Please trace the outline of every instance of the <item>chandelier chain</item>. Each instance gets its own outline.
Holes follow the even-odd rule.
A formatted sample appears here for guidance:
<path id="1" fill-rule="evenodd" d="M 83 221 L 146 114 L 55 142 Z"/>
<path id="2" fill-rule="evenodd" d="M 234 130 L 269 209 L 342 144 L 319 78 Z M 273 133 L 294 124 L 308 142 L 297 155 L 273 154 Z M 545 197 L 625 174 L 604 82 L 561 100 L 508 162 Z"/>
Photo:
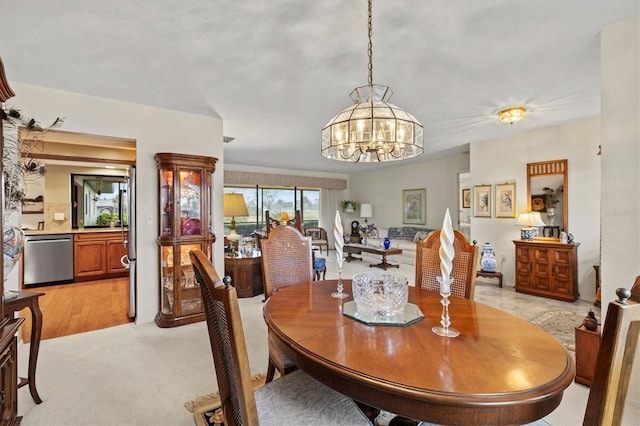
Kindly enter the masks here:
<path id="1" fill-rule="evenodd" d="M 373 54 L 372 49 L 372 0 L 368 0 L 368 82 L 369 86 L 373 86 L 373 80 L 372 76 L 373 72 L 372 55 Z"/>

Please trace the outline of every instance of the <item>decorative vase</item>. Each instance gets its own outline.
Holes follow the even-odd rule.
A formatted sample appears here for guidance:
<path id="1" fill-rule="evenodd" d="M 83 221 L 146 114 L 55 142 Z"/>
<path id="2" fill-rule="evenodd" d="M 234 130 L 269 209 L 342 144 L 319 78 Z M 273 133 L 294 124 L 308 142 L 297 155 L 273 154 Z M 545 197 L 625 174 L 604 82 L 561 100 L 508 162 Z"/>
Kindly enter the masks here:
<path id="1" fill-rule="evenodd" d="M 390 241 L 388 237 L 385 237 L 383 243 L 385 250 L 388 250 L 390 247 L 391 242 Z"/>
<path id="2" fill-rule="evenodd" d="M 555 221 L 556 215 L 555 207 L 548 207 L 547 210 L 547 217 L 551 226 L 553 226 Z"/>
<path id="3" fill-rule="evenodd" d="M 485 243 L 483 246 L 481 260 L 481 268 L 482 272 L 490 272 L 492 273 L 496 271 L 497 264 L 493 247 L 490 243 Z"/>
<path id="4" fill-rule="evenodd" d="M 583 324 L 587 330 L 594 331 L 596 330 L 598 326 L 598 322 L 593 311 L 590 309 L 588 313 L 588 314 L 583 321 Z"/>
<path id="5" fill-rule="evenodd" d="M 366 246 L 367 246 L 367 242 L 368 238 L 367 234 L 363 234 L 363 239 L 362 237 L 363 245 Z"/>

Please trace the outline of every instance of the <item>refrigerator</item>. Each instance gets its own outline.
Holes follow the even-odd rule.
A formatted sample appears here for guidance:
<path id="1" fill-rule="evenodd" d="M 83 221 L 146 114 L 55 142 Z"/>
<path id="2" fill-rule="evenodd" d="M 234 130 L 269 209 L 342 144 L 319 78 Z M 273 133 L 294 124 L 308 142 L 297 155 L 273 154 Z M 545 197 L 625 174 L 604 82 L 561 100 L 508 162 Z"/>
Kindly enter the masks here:
<path id="1" fill-rule="evenodd" d="M 135 319 L 136 315 L 136 277 L 137 273 L 136 262 L 136 187 L 136 170 L 135 166 L 130 166 L 128 172 L 127 203 L 126 210 L 128 229 L 128 239 L 123 239 L 125 247 L 129 250 L 121 259 L 122 264 L 129 269 L 129 290 L 128 315 L 131 319 Z M 124 235 L 124 221 L 121 220 L 123 233 Z"/>

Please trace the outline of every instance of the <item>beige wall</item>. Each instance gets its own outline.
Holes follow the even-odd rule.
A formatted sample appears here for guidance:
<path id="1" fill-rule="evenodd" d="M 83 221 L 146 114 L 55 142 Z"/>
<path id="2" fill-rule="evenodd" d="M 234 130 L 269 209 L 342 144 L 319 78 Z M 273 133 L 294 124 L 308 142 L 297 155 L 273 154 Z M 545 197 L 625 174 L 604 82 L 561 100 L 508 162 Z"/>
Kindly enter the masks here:
<path id="1" fill-rule="evenodd" d="M 457 214 L 459 206 L 458 187 L 458 173 L 469 171 L 469 154 L 460 154 L 433 161 L 412 165 L 400 165 L 367 172 L 351 174 L 349 184 L 349 198 L 359 202 L 372 204 L 373 216 L 369 221 L 379 227 L 385 228 L 403 226 L 402 193 L 403 189 L 426 189 L 427 198 L 426 203 L 426 225 L 403 225 L 407 226 L 416 226 L 437 229 L 441 227 L 446 209 L 449 208 L 453 225 L 457 228 Z M 357 214 L 345 215 L 349 221 L 355 220 L 362 221 Z"/>
<path id="2" fill-rule="evenodd" d="M 51 122 L 58 116 L 66 118 L 61 130 L 91 134 L 126 138 L 136 140 L 136 158 L 138 188 L 137 199 L 138 270 L 142 272 L 138 276 L 137 308 L 138 314 L 137 323 L 152 322 L 158 310 L 159 295 L 157 237 L 158 233 L 157 216 L 157 172 L 153 155 L 158 152 L 175 152 L 216 157 L 219 159 L 214 177 L 213 206 L 222 206 L 223 177 L 222 119 L 157 108 L 22 84 L 12 81 L 11 85 L 17 95 L 10 101 L 26 115 L 35 117 L 43 123 Z M 223 233 L 223 222 L 222 209 L 214 209 L 214 233 L 221 237 Z M 223 266 L 223 238 L 218 238 L 214 253 L 214 264 Z"/>
<path id="3" fill-rule="evenodd" d="M 595 279 L 593 265 L 599 264 L 600 250 L 600 211 L 599 204 L 600 182 L 600 158 L 597 154 L 600 141 L 600 119 L 594 118 L 527 132 L 520 133 L 501 138 L 471 144 L 471 172 L 470 185 L 491 184 L 495 192 L 495 183 L 516 182 L 516 212 L 525 212 L 527 207 L 527 186 L 526 163 L 563 159 L 568 159 L 568 181 L 565 193 L 568 197 L 568 228 L 580 245 L 578 249 L 578 284 L 581 299 L 594 301 L 595 297 Z M 508 285 L 514 285 L 515 265 L 515 248 L 512 240 L 520 238 L 520 227 L 515 225 L 516 219 L 471 217 L 471 236 L 480 243 L 491 242 L 499 262 L 504 258 L 503 268 L 504 282 Z"/>
<path id="4" fill-rule="evenodd" d="M 615 289 L 619 287 L 630 288 L 635 277 L 640 274 L 640 53 L 640 17 L 636 17 L 603 29 L 601 54 L 602 72 L 602 268 L 602 286 L 603 316 L 608 302 L 616 298 Z M 630 382 L 627 404 L 640 405 L 640 352 L 637 351 Z M 638 418 L 633 418 L 623 417 L 623 424 L 637 424 Z"/>

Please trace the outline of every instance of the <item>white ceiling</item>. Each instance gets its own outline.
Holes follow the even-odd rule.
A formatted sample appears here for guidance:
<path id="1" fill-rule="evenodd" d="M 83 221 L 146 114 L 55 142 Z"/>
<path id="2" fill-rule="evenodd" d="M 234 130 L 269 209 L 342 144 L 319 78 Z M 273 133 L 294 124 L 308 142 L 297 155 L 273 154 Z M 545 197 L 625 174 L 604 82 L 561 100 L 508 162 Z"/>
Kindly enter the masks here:
<path id="1" fill-rule="evenodd" d="M 224 134 L 236 138 L 224 148 L 226 163 L 332 172 L 351 173 L 383 165 L 335 162 L 320 155 L 320 130 L 331 117 L 352 103 L 348 95 L 354 87 L 367 84 L 367 9 L 365 0 L 0 0 L 0 52 L 10 81 L 13 81 L 224 118 Z M 425 154 L 417 162 L 468 149 L 468 143 L 596 115 L 600 113 L 600 29 L 640 13 L 640 0 L 373 0 L 373 82 L 390 86 L 395 93 L 391 100 L 421 120 L 425 131 Z M 511 126 L 497 122 L 495 112 L 511 105 L 524 105 L 530 111 L 526 120 Z"/>

